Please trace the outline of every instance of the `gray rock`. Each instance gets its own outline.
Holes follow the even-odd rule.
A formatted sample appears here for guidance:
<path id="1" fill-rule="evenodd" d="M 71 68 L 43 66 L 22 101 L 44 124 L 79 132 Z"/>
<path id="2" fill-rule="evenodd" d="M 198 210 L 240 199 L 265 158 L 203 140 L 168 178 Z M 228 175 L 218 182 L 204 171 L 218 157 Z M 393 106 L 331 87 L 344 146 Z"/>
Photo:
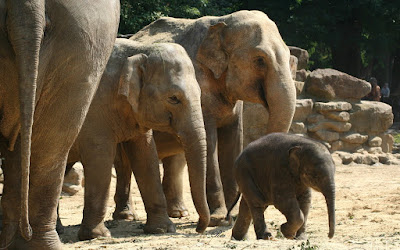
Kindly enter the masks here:
<path id="1" fill-rule="evenodd" d="M 368 140 L 368 136 L 366 135 L 362 135 L 358 133 L 352 132 L 348 132 L 350 133 L 342 134 L 340 137 L 341 140 L 348 143 L 355 144 L 362 144 L 366 142 Z"/>
<path id="2" fill-rule="evenodd" d="M 63 192 L 68 194 L 69 195 L 73 195 L 82 189 L 83 177 L 84 179 L 83 167 L 81 163 L 76 163 L 64 178 L 64 183 L 62 189 Z"/>
<path id="3" fill-rule="evenodd" d="M 319 130 L 314 133 L 320 140 L 328 142 L 331 142 L 339 140 L 339 133 L 335 132 L 328 131 L 324 130 Z"/>
<path id="4" fill-rule="evenodd" d="M 312 72 L 307 78 L 305 82 L 306 88 L 307 93 L 326 100 L 345 99 L 358 100 L 367 95 L 371 90 L 371 84 L 365 81 L 352 76 L 342 72 L 332 69 L 317 69 Z"/>
<path id="5" fill-rule="evenodd" d="M 296 75 L 296 81 L 305 82 L 308 76 L 311 72 L 307 70 L 303 69 L 299 69 L 301 70 L 297 70 Z"/>
<path id="6" fill-rule="evenodd" d="M 326 111 L 347 111 L 352 109 L 352 105 L 350 103 L 341 101 L 336 101 L 338 102 L 315 102 L 314 104 L 314 108 L 315 110 L 320 112 L 323 113 Z"/>
<path id="7" fill-rule="evenodd" d="M 313 124 L 308 126 L 308 130 L 312 132 L 315 132 L 319 130 L 332 130 L 338 132 L 345 132 L 349 131 L 351 127 L 351 123 L 342 122 L 328 121 L 324 121 L 319 123 Z"/>
<path id="8" fill-rule="evenodd" d="M 294 80 L 296 79 L 296 75 L 297 69 L 298 61 L 297 57 L 296 57 L 292 55 L 291 54 L 289 62 L 290 64 L 290 68 L 292 76 L 293 81 Z"/>
<path id="9" fill-rule="evenodd" d="M 313 107 L 313 103 L 312 99 L 297 99 L 296 102 L 296 108 L 293 120 L 294 121 L 302 122 L 306 120 L 308 116 L 312 113 Z"/>
<path id="10" fill-rule="evenodd" d="M 350 114 L 348 112 L 344 111 L 338 112 L 340 111 L 333 111 L 331 112 L 322 112 L 325 117 L 329 119 L 336 120 L 334 121 L 346 122 L 350 120 Z"/>
<path id="11" fill-rule="evenodd" d="M 343 142 L 339 140 L 337 141 L 335 141 L 331 143 L 331 151 L 338 151 L 343 149 Z"/>
<path id="12" fill-rule="evenodd" d="M 385 132 L 390 128 L 393 123 L 393 118 L 392 107 L 386 103 L 373 101 L 361 101 L 361 102 L 353 104 L 353 109 L 350 115 L 350 123 L 352 124 L 353 130 L 360 133 L 377 134 L 381 134 Z"/>
<path id="13" fill-rule="evenodd" d="M 368 147 L 366 148 L 368 152 L 368 153 L 373 154 L 382 154 L 383 152 L 381 147 Z"/>
<path id="14" fill-rule="evenodd" d="M 317 123 L 321 122 L 325 120 L 325 117 L 324 116 L 320 114 L 314 114 L 316 113 L 309 115 L 307 118 L 307 122 L 312 123 Z"/>
<path id="15" fill-rule="evenodd" d="M 301 81 L 296 81 L 298 80 L 294 81 L 295 86 L 296 90 L 296 94 L 297 98 L 298 98 L 303 95 L 304 89 L 304 87 L 305 83 Z"/>
<path id="16" fill-rule="evenodd" d="M 297 47 L 292 46 L 288 46 L 290 50 L 290 54 L 298 58 L 298 64 L 297 68 L 300 69 L 306 69 L 308 64 L 309 59 L 309 55 L 307 51 L 307 50 L 302 49 Z"/>
<path id="17" fill-rule="evenodd" d="M 290 131 L 291 133 L 298 134 L 305 134 L 307 133 L 307 129 L 304 123 L 302 122 L 294 122 L 291 124 Z"/>
<path id="18" fill-rule="evenodd" d="M 382 139 L 382 143 L 381 148 L 382 146 L 382 151 L 385 153 L 392 153 L 393 149 L 394 141 L 394 137 L 390 134 L 386 133 L 380 136 Z"/>
<path id="19" fill-rule="evenodd" d="M 382 144 L 382 138 L 381 138 L 378 136 L 370 136 L 368 141 L 368 145 L 371 147 L 380 147 Z"/>

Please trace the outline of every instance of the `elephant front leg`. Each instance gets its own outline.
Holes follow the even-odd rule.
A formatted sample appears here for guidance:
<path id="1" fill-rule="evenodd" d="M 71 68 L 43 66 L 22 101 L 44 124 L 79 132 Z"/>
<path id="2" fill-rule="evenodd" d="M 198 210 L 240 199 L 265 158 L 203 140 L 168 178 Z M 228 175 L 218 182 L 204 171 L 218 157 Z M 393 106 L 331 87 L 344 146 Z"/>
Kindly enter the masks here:
<path id="1" fill-rule="evenodd" d="M 113 220 L 128 220 L 130 221 L 138 219 L 138 216 L 135 212 L 132 207 L 131 190 L 131 178 L 132 172 L 129 160 L 124 151 L 122 146 L 118 143 L 116 155 L 114 162 L 114 166 L 116 171 L 117 179 L 116 188 L 116 192 L 114 196 L 114 200 L 116 204 L 115 210 L 113 214 Z"/>
<path id="2" fill-rule="evenodd" d="M 79 240 L 87 240 L 102 237 L 110 237 L 111 235 L 109 231 L 104 224 L 104 218 L 107 210 L 106 205 L 108 199 L 111 177 L 111 171 L 114 158 L 116 145 L 108 141 L 103 141 L 100 143 L 94 143 L 88 142 L 81 146 L 81 153 L 82 163 L 84 167 L 85 185 L 83 218 L 78 235 Z"/>
<path id="3" fill-rule="evenodd" d="M 281 225 L 281 231 L 284 236 L 289 239 L 294 239 L 296 236 L 296 234 L 300 228 L 301 228 L 304 223 L 304 217 L 303 213 L 300 208 L 297 200 L 295 197 L 291 198 L 286 196 L 284 200 L 282 197 L 282 200 L 276 201 L 275 206 L 286 218 L 287 222 Z"/>
<path id="4" fill-rule="evenodd" d="M 235 204 L 237 199 L 238 193 L 238 186 L 235 179 L 234 174 L 234 162 L 241 152 L 243 148 L 243 128 L 242 115 L 243 103 L 242 101 L 238 101 L 235 107 L 233 121 L 229 124 L 223 127 L 218 128 L 218 153 L 219 165 L 223 187 L 226 206 L 229 209 Z M 226 218 L 229 220 L 231 218 Z"/>
<path id="5" fill-rule="evenodd" d="M 217 129 L 214 122 L 205 122 L 206 133 L 207 137 L 207 162 L 206 185 L 207 200 L 210 210 L 210 221 L 209 226 L 214 226 L 227 225 L 230 223 L 225 220 L 227 212 L 221 179 L 219 166 L 218 159 L 218 140 Z"/>
<path id="6" fill-rule="evenodd" d="M 306 228 L 306 224 L 310 207 L 311 205 L 311 191 L 310 189 L 306 189 L 308 190 L 299 196 L 297 198 L 299 205 L 300 208 L 304 216 L 304 222 L 303 224 L 297 232 L 296 235 L 296 239 L 299 240 L 305 240 L 307 239 Z"/>
<path id="7" fill-rule="evenodd" d="M 188 216 L 188 211 L 184 203 L 183 198 L 183 172 L 186 161 L 185 157 L 183 153 L 168 157 L 167 157 L 162 160 L 164 169 L 163 184 L 162 182 L 164 192 L 167 202 L 167 207 L 168 215 L 173 218 L 179 218 Z"/>
<path id="8" fill-rule="evenodd" d="M 130 160 L 130 164 L 133 172 L 144 203 L 147 216 L 147 221 L 143 231 L 146 233 L 162 233 L 175 232 L 176 230 L 175 226 L 169 218 L 167 212 L 166 200 L 163 191 L 160 176 L 158 157 L 154 141 L 151 132 L 137 138 L 133 141 L 124 142 L 123 146 Z"/>

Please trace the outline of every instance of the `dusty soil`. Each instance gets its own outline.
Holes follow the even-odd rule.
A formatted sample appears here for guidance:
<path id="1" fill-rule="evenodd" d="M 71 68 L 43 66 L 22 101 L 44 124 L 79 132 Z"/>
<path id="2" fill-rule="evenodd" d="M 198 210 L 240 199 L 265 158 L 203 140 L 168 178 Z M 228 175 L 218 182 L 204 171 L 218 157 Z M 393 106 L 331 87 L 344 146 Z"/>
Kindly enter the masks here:
<path id="1" fill-rule="evenodd" d="M 254 248 L 275 249 L 400 249 L 400 166 L 378 165 L 374 166 L 358 165 L 341 165 L 337 167 L 336 180 L 337 189 L 336 210 L 336 218 L 337 222 L 336 233 L 333 239 L 328 239 L 328 219 L 323 195 L 313 191 L 313 199 L 308 224 L 309 241 L 297 241 L 284 239 L 279 236 L 279 225 L 285 222 L 285 218 L 273 207 L 269 207 L 266 212 L 266 223 L 277 238 L 273 241 L 256 240 L 253 227 L 249 231 L 248 239 L 243 241 L 231 240 L 231 227 L 225 227 L 209 228 L 204 235 L 195 234 L 195 225 L 198 218 L 191 200 L 188 183 L 185 183 L 185 200 L 190 213 L 189 217 L 180 219 L 172 219 L 177 227 L 177 232 L 172 234 L 158 235 L 144 235 L 142 230 L 146 217 L 141 197 L 135 184 L 133 190 L 134 201 L 140 220 L 133 222 L 112 220 L 112 213 L 114 209 L 113 195 L 115 188 L 115 178 L 113 178 L 106 220 L 106 224 L 114 237 L 81 242 L 77 241 L 77 234 L 82 217 L 83 203 L 83 190 L 73 196 L 62 196 L 60 213 L 63 224 L 67 226 L 65 232 L 61 237 L 66 249 L 101 249 L 105 248 L 112 249 L 202 249 L 209 248 L 232 249 L 250 249 Z M 237 214 L 237 207 L 236 207 L 233 214 Z"/>

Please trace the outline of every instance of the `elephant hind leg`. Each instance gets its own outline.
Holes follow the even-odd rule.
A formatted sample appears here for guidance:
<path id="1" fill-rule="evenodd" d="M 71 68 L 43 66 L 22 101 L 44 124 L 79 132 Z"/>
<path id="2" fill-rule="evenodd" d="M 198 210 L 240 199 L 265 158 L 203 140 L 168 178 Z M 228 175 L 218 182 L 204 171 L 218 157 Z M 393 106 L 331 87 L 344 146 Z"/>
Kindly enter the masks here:
<path id="1" fill-rule="evenodd" d="M 166 197 L 167 203 L 167 209 L 169 217 L 175 218 L 179 218 L 188 216 L 188 211 L 184 203 L 183 198 L 183 173 L 184 167 L 186 163 L 185 157 L 183 153 L 167 157 L 162 160 L 164 169 L 163 183 L 163 187 L 164 193 Z"/>
<path id="2" fill-rule="evenodd" d="M 240 201 L 239 213 L 236 221 L 232 230 L 232 237 L 237 240 L 243 240 L 247 233 L 251 222 L 252 220 L 251 214 L 246 201 L 242 198 L 241 203 Z"/>
<path id="3" fill-rule="evenodd" d="M 116 204 L 115 210 L 113 214 L 113 220 L 127 220 L 129 221 L 138 220 L 138 216 L 135 212 L 132 207 L 131 192 L 131 181 L 132 171 L 129 160 L 121 144 L 118 144 L 117 149 L 116 156 L 114 161 L 114 165 L 116 172 L 117 177 L 116 192 L 114 196 L 114 200 Z"/>

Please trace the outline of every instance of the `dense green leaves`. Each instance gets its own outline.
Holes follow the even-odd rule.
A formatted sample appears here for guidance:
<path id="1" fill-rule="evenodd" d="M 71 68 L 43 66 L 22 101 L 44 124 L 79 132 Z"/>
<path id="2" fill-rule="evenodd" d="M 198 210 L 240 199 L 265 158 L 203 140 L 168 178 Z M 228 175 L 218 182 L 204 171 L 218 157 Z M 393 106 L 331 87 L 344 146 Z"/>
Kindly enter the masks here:
<path id="1" fill-rule="evenodd" d="M 307 49 L 310 54 L 310 69 L 332 67 L 353 75 L 364 78 L 368 78 L 372 75 L 376 76 L 381 84 L 384 81 L 395 81 L 392 77 L 394 71 L 400 71 L 400 0 L 288 0 L 270 1 L 248 0 L 173 0 L 169 1 L 163 0 L 121 0 L 122 7 L 120 33 L 126 34 L 135 32 L 151 22 L 162 16 L 168 16 L 190 18 L 195 18 L 207 15 L 224 15 L 242 9 L 256 9 L 264 11 L 270 18 L 276 22 L 284 40 L 289 45 L 297 46 Z"/>

